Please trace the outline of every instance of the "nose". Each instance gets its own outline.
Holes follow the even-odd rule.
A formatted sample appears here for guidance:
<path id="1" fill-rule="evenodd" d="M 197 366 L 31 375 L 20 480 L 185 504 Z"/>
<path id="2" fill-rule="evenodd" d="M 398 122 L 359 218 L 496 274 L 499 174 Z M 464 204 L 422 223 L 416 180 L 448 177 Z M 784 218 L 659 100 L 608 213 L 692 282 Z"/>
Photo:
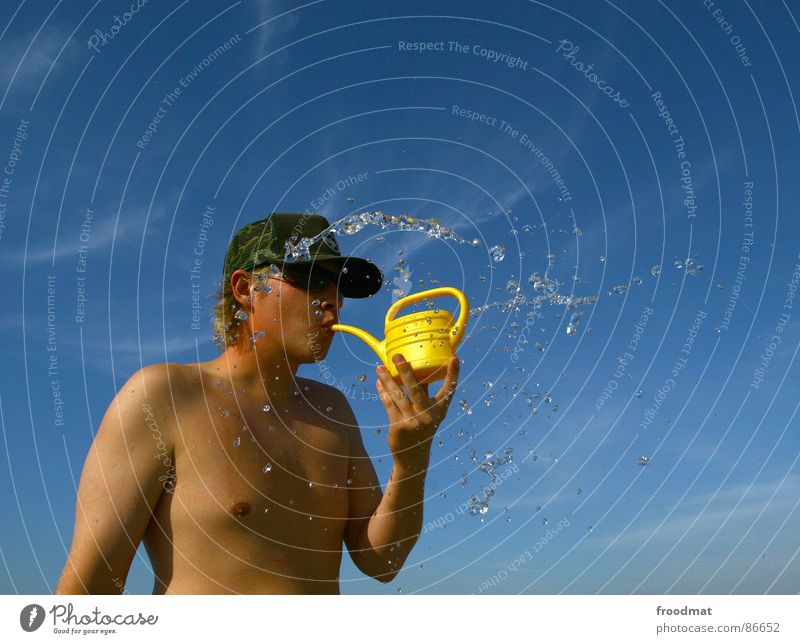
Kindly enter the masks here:
<path id="1" fill-rule="evenodd" d="M 344 301 L 344 297 L 339 293 L 337 289 L 333 288 L 326 292 L 326 293 L 321 300 L 321 304 L 320 306 L 323 311 L 328 311 L 330 310 L 337 311 L 343 307 Z"/>

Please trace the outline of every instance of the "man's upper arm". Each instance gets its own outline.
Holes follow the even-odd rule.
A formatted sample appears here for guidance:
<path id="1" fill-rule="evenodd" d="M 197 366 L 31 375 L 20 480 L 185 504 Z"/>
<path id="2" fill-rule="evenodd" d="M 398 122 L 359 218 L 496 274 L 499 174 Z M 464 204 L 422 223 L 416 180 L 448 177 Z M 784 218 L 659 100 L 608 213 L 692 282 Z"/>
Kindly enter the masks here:
<path id="1" fill-rule="evenodd" d="M 345 542 L 355 563 L 358 564 L 359 537 L 382 499 L 382 490 L 375 469 L 365 448 L 358 423 L 346 397 L 337 391 L 340 398 L 339 403 L 344 410 L 342 422 L 348 427 L 350 449 L 348 463 L 348 487 L 349 517 L 345 533 Z"/>
<path id="2" fill-rule="evenodd" d="M 69 559 L 57 589 L 58 593 L 121 593 L 131 563 L 158 501 L 164 491 L 171 488 L 173 471 L 174 407 L 172 401 L 180 392 L 180 377 L 173 366 L 163 364 L 146 367 L 132 376 L 120 390 L 106 412 L 87 456 L 81 477 L 77 498 L 75 528 Z"/>

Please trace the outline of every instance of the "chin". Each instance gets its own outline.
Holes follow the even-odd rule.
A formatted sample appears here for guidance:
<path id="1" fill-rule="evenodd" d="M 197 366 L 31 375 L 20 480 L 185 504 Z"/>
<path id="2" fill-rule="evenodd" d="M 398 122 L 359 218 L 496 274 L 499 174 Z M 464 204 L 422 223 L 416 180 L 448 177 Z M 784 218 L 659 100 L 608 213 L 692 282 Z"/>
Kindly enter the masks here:
<path id="1" fill-rule="evenodd" d="M 319 362 L 325 359 L 329 351 L 331 343 L 330 340 L 321 339 L 313 342 L 309 345 L 308 363 L 314 363 Z"/>

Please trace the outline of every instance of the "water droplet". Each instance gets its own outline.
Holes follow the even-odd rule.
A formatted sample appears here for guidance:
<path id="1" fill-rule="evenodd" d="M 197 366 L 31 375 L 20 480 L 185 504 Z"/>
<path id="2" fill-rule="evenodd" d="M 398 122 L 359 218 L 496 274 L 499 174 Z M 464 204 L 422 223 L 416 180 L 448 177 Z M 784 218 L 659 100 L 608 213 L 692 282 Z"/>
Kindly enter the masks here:
<path id="1" fill-rule="evenodd" d="M 262 473 L 266 474 L 267 473 L 271 472 L 272 468 L 272 464 L 270 463 L 266 463 L 262 468 Z"/>
<path id="2" fill-rule="evenodd" d="M 239 320 L 247 320 L 249 316 L 248 315 L 243 309 L 239 309 L 235 314 L 234 317 Z"/>
<path id="3" fill-rule="evenodd" d="M 661 267 L 659 265 L 655 265 L 651 268 L 650 272 L 653 277 L 657 277 L 659 276 L 661 271 Z"/>
<path id="4" fill-rule="evenodd" d="M 500 245 L 493 246 L 489 249 L 492 261 L 497 262 L 501 262 L 505 257 L 505 246 L 502 244 L 498 244 Z"/>
<path id="5" fill-rule="evenodd" d="M 270 412 L 271 411 L 271 407 L 269 404 L 265 404 L 262 408 L 262 411 L 266 413 Z"/>
<path id="6" fill-rule="evenodd" d="M 240 436 L 239 438 L 238 436 L 233 439 L 232 444 L 234 448 L 238 448 L 240 444 Z"/>
<path id="7" fill-rule="evenodd" d="M 347 484 L 348 485 L 352 485 L 353 481 L 352 479 L 348 478 L 346 482 Z"/>
<path id="8" fill-rule="evenodd" d="M 471 415 L 472 411 L 467 401 L 463 399 L 462 399 L 458 401 L 461 408 L 467 415 Z"/>
<path id="9" fill-rule="evenodd" d="M 357 377 L 360 382 L 365 382 L 367 378 L 366 374 L 359 374 Z"/>
<path id="10" fill-rule="evenodd" d="M 329 406 L 326 407 L 326 412 L 329 413 L 331 413 L 333 411 L 333 407 Z"/>
<path id="11" fill-rule="evenodd" d="M 573 335 L 577 334 L 579 326 L 580 319 L 583 317 L 584 313 L 583 311 L 576 311 L 571 315 L 570 320 L 566 328 L 567 335 Z"/>
<path id="12" fill-rule="evenodd" d="M 320 299 L 314 299 L 311 304 L 313 307 L 317 307 L 320 306 L 321 303 Z"/>
<path id="13" fill-rule="evenodd" d="M 647 456 L 640 456 L 638 461 L 638 465 L 643 467 L 648 465 L 651 459 Z"/>

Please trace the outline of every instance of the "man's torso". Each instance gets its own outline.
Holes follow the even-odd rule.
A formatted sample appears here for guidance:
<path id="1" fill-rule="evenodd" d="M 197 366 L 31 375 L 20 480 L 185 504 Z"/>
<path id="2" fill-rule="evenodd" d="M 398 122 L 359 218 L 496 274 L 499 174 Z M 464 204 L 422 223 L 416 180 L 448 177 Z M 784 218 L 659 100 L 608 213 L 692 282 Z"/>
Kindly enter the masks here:
<path id="1" fill-rule="evenodd" d="M 337 593 L 341 550 L 348 512 L 347 490 L 349 443 L 347 428 L 332 420 L 341 416 L 328 386 L 297 378 L 299 393 L 285 409 L 262 411 L 268 395 L 263 391 L 253 395 L 232 391 L 231 381 L 211 373 L 201 364 L 182 367 L 189 391 L 176 411 L 174 463 L 175 469 L 174 491 L 162 494 L 144 538 L 156 576 L 155 593 Z"/>

